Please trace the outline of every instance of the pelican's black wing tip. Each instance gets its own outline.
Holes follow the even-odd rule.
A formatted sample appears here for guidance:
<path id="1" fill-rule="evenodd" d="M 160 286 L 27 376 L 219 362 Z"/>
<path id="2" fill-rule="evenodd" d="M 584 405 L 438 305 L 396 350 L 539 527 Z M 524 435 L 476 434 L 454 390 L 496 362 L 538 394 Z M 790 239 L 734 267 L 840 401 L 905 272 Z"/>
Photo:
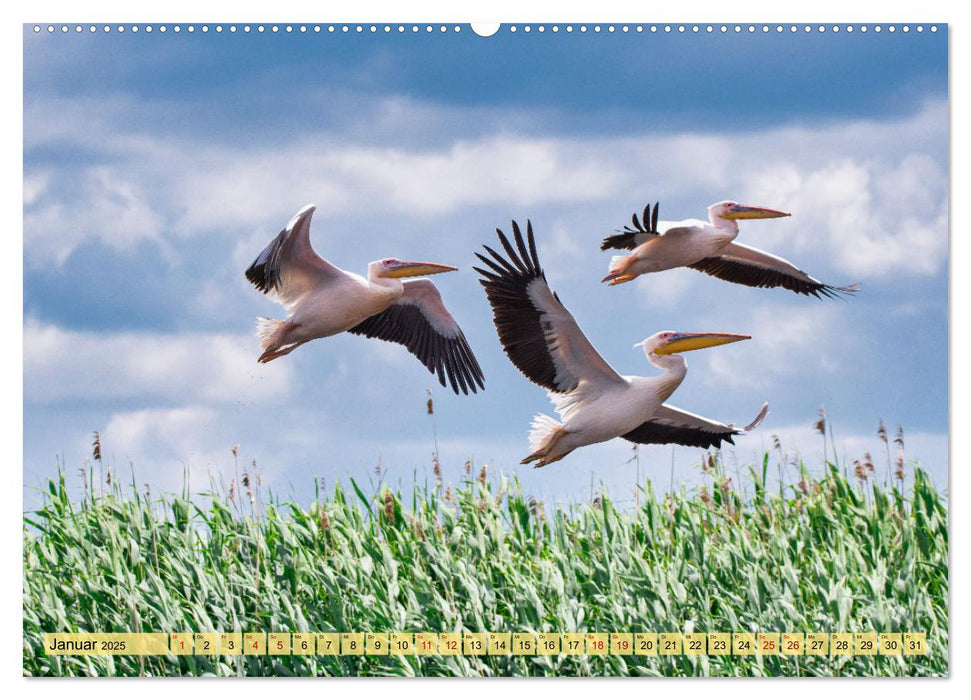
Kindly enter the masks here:
<path id="1" fill-rule="evenodd" d="M 860 291 L 861 283 L 853 283 L 853 284 L 842 286 L 836 286 L 823 284 L 810 292 L 818 298 L 826 297 L 826 298 L 846 300 Z"/>
<path id="2" fill-rule="evenodd" d="M 264 262 L 257 259 L 244 273 L 247 280 L 259 291 L 265 294 L 276 288 L 277 280 Z"/>

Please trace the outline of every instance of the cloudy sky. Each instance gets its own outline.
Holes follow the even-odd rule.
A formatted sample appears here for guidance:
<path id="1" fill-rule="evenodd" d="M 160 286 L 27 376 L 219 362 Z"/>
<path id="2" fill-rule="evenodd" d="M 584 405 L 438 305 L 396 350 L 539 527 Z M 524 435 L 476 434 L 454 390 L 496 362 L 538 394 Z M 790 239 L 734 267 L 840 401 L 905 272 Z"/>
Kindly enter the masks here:
<path id="1" fill-rule="evenodd" d="M 908 461 L 919 460 L 942 486 L 947 479 L 947 32 L 682 35 L 519 31 L 483 38 L 461 33 L 186 33 L 24 33 L 24 480 L 27 496 L 62 464 L 72 479 L 89 456 L 92 431 L 102 431 L 106 461 L 156 490 L 180 490 L 186 468 L 194 489 L 234 473 L 233 445 L 239 445 L 240 471 L 255 461 L 267 487 L 305 501 L 317 476 L 331 485 L 352 476 L 367 482 L 380 459 L 392 484 L 429 479 L 436 439 L 446 480 L 461 480 L 465 460 L 519 477 L 531 494 L 553 500 L 584 498 L 601 484 L 620 500 L 630 497 L 636 473 L 629 444 L 619 440 L 581 450 L 545 470 L 519 467 L 532 415 L 551 410 L 544 393 L 520 376 L 500 350 L 472 254 L 512 220 L 532 219 L 547 278 L 605 358 L 623 374 L 655 373 L 632 344 L 661 329 L 751 333 L 753 340 L 688 355 L 689 374 L 671 402 L 722 421 L 745 423 L 769 400 L 770 417 L 724 456 L 733 467 L 754 463 L 778 435 L 786 452 L 818 467 L 824 446 L 811 427 L 822 405 L 831 419 L 840 460 L 858 458 L 868 449 L 885 469 L 876 425 L 905 426 Z M 469 398 L 445 391 L 404 348 L 352 336 L 316 341 L 267 366 L 258 365 L 254 318 L 283 312 L 249 285 L 241 273 L 295 211 L 310 201 L 317 204 L 312 236 L 317 251 L 344 269 L 363 272 L 369 260 L 390 256 L 446 262 L 462 269 L 435 279 L 485 369 L 487 391 Z M 662 219 L 703 218 L 709 203 L 728 198 L 793 212 L 790 220 L 744 222 L 739 240 L 786 257 L 827 283 L 863 283 L 860 295 L 847 301 L 822 301 L 728 284 L 689 270 L 669 271 L 609 290 L 600 284 L 609 258 L 597 244 L 649 201 L 660 201 Z M 699 450 L 655 446 L 640 449 L 640 472 L 659 484 L 697 483 Z M 428 388 L 436 399 L 434 418 L 424 411 Z"/>

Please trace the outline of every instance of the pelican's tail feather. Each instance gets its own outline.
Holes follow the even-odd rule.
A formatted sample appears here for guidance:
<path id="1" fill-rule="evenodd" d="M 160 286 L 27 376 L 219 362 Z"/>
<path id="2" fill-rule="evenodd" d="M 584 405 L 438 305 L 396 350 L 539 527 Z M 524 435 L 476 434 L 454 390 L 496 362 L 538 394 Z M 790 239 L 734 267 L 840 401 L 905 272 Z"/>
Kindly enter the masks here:
<path id="1" fill-rule="evenodd" d="M 612 256 L 609 265 L 609 272 L 614 273 L 622 270 L 630 257 L 630 255 L 615 255 L 617 256 Z"/>
<path id="2" fill-rule="evenodd" d="M 528 464 L 535 461 L 534 467 L 541 467 L 561 459 L 569 453 L 570 449 L 563 450 L 559 448 L 559 442 L 566 434 L 562 424 L 550 416 L 537 414 L 533 420 L 528 438 L 531 450 L 531 454 L 522 460 L 520 464 Z"/>
<path id="3" fill-rule="evenodd" d="M 271 349 L 271 346 L 280 347 L 279 336 L 281 329 L 287 322 L 282 320 L 264 317 L 257 318 L 256 332 L 261 344 L 261 349 L 266 350 Z"/>
<path id="4" fill-rule="evenodd" d="M 531 452 L 535 453 L 542 450 L 548 441 L 552 434 L 561 429 L 562 425 L 556 419 L 544 414 L 537 414 L 534 418 L 532 423 L 530 432 L 528 436 L 528 440 Z"/>

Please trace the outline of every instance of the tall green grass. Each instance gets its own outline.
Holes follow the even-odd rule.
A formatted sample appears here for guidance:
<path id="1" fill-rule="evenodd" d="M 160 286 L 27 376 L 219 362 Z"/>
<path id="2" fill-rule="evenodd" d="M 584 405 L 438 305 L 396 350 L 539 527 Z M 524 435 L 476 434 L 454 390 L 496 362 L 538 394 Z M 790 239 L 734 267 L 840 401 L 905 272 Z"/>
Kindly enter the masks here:
<path id="1" fill-rule="evenodd" d="M 407 494 L 385 491 L 372 498 L 353 483 L 304 507 L 279 501 L 264 504 L 235 492 L 210 494 L 202 506 L 183 496 L 150 497 L 112 485 L 105 494 L 71 501 L 63 476 L 49 483 L 43 507 L 24 517 L 23 673 L 30 676 L 119 675 L 385 675 L 389 676 L 598 675 L 943 675 L 948 673 L 948 540 L 946 502 L 918 468 L 909 489 L 852 479 L 831 465 L 817 482 L 803 470 L 798 484 L 766 488 L 766 461 L 735 486 L 716 463 L 708 463 L 709 487 L 659 497 L 646 482 L 634 506 L 620 510 L 605 494 L 586 504 L 548 510 L 524 494 L 516 482 L 481 478 L 448 489 L 419 487 Z M 285 631 L 926 631 L 930 653 L 924 657 L 438 657 L 121 657 L 44 656 L 44 631 Z"/>

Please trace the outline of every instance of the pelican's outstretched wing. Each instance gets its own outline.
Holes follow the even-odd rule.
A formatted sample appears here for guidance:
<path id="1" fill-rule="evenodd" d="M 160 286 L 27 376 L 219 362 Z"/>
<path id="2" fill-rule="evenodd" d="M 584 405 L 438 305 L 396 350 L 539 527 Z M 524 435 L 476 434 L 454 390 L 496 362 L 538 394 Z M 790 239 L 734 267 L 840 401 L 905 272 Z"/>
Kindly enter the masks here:
<path id="1" fill-rule="evenodd" d="M 822 283 L 815 279 L 785 260 L 757 249 L 733 242 L 723 248 L 721 255 L 705 258 L 689 267 L 723 280 L 754 287 L 782 287 L 799 294 L 831 297 L 858 292 L 859 285 L 833 286 Z"/>
<path id="2" fill-rule="evenodd" d="M 506 257 L 484 245 L 491 257 L 475 253 L 488 269 L 474 268 L 483 278 L 479 280 L 485 290 L 494 313 L 494 320 L 502 346 L 513 364 L 530 380 L 552 392 L 563 393 L 573 391 L 584 380 L 591 384 L 618 383 L 625 382 L 598 353 L 580 329 L 572 315 L 549 288 L 538 259 L 531 224 L 527 224 L 528 251 L 518 224 L 514 221 L 512 225 L 517 251 L 502 232 L 496 229 Z"/>
<path id="3" fill-rule="evenodd" d="M 631 442 L 643 444 L 677 444 L 702 448 L 719 447 L 723 441 L 734 444 L 733 436 L 752 430 L 760 424 L 768 412 L 768 404 L 764 403 L 757 417 L 751 423 L 740 429 L 731 424 L 726 425 L 664 404 L 653 417 L 622 437 Z"/>
<path id="4" fill-rule="evenodd" d="M 454 393 L 477 393 L 477 387 L 485 389 L 483 373 L 458 324 L 443 304 L 441 296 L 434 283 L 427 279 L 416 279 L 403 282 L 404 292 L 401 298 L 384 311 L 369 318 L 352 328 L 348 332 L 402 344 L 423 363 L 430 372 L 436 373 L 442 386 L 446 386 L 446 375 Z"/>
<path id="5" fill-rule="evenodd" d="M 307 205 L 292 218 L 285 228 L 260 254 L 245 272 L 246 277 L 259 291 L 272 296 L 289 308 L 309 292 L 326 283 L 344 275 L 342 271 L 321 258 L 313 249 L 309 241 L 310 222 L 315 209 L 315 205 Z"/>
<path id="6" fill-rule="evenodd" d="M 639 220 L 636 211 L 632 216 L 633 227 L 625 225 L 624 229 L 617 234 L 604 238 L 601 245 L 601 250 L 615 249 L 626 250 L 632 250 L 651 238 L 660 234 L 657 228 L 659 205 L 655 204 L 652 214 L 651 204 L 647 204 L 644 209 L 641 220 Z"/>

